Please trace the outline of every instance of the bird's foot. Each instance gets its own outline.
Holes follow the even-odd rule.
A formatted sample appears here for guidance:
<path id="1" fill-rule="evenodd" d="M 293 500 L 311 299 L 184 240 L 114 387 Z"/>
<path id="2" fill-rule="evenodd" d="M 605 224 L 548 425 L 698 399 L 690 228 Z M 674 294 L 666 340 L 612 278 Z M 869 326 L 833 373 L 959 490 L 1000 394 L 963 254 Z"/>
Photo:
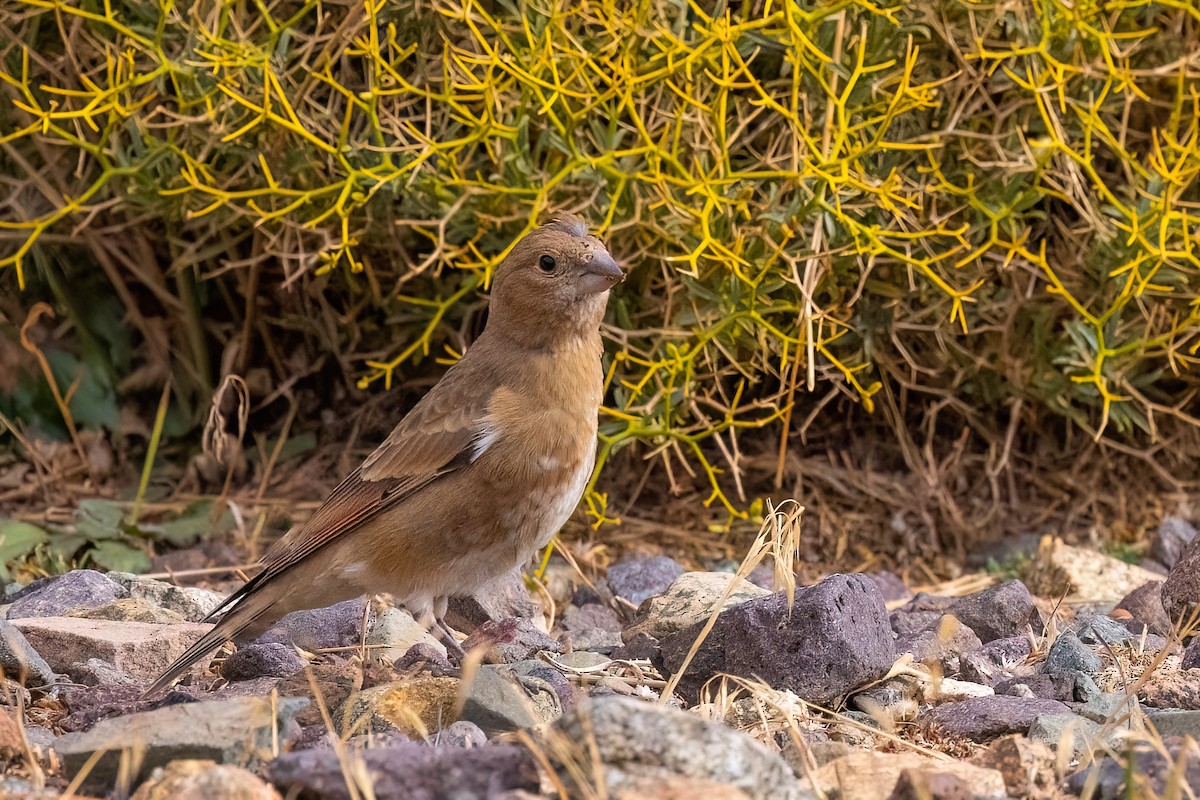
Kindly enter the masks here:
<path id="1" fill-rule="evenodd" d="M 433 627 L 436 637 L 446 646 L 448 658 L 457 666 L 461 667 L 465 661 L 466 655 L 452 629 L 447 625 L 443 619 L 437 618 Z"/>

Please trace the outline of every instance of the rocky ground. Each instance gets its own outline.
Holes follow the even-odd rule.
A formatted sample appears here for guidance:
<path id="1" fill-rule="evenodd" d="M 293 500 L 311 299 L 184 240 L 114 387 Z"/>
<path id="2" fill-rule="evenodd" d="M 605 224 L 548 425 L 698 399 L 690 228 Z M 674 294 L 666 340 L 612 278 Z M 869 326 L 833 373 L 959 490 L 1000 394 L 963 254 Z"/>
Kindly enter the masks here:
<path id="1" fill-rule="evenodd" d="M 207 627 L 201 620 L 225 595 L 211 588 L 84 570 L 7 589 L 0 626 L 0 662 L 6 676 L 0 718 L 0 758 L 6 767 L 0 794 L 7 797 L 124 796 L 139 798 L 691 798 L 911 798 L 1194 797 L 1200 783 L 1200 639 L 1178 623 L 1200 604 L 1200 540 L 1186 520 L 1170 519 L 1159 530 L 1151 562 L 1137 566 L 1047 537 L 1017 580 L 982 575 L 916 594 L 892 574 L 834 574 L 787 597 L 760 568 L 743 580 L 725 572 L 688 572 L 666 556 L 629 556 L 593 580 L 555 560 L 536 595 L 516 576 L 453 606 L 449 623 L 469 633 L 460 665 L 403 610 L 365 599 L 290 616 L 254 643 L 219 655 L 163 697 L 140 700 L 141 689 Z"/>

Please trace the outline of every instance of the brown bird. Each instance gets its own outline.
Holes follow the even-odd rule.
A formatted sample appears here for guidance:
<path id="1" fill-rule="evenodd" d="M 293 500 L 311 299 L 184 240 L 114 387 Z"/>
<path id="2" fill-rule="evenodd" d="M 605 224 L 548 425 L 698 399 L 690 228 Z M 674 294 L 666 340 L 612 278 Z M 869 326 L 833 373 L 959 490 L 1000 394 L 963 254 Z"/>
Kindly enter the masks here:
<path id="1" fill-rule="evenodd" d="M 447 632 L 442 619 L 450 596 L 470 595 L 490 580 L 524 564 L 555 535 L 577 506 L 594 466 L 599 405 L 602 399 L 602 343 L 599 331 L 610 289 L 625 276 L 605 247 L 577 217 L 559 216 L 520 239 L 495 272 L 486 328 L 461 358 L 400 422 L 383 443 L 331 493 L 306 524 L 294 528 L 263 557 L 263 570 L 213 612 L 221 620 L 155 681 L 145 694 L 156 694 L 227 639 L 247 640 L 257 636 L 288 612 L 324 606 L 363 595 L 387 592 L 402 600 L 414 616 Z"/>

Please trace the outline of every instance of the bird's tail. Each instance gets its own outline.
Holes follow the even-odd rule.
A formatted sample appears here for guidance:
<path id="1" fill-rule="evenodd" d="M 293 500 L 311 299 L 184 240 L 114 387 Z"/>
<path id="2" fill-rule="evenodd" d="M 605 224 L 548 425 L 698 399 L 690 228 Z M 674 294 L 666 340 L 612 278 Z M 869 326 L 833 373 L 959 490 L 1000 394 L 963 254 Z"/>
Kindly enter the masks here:
<path id="1" fill-rule="evenodd" d="M 269 614 L 277 599 L 268 592 L 245 592 L 252 587 L 248 585 L 231 599 L 230 607 L 216 625 L 192 645 L 165 671 L 154 682 L 142 695 L 142 699 L 147 699 L 160 693 L 202 659 L 226 641 L 239 638 L 250 631 L 261 632 L 265 625 L 271 624 L 278 615 Z"/>

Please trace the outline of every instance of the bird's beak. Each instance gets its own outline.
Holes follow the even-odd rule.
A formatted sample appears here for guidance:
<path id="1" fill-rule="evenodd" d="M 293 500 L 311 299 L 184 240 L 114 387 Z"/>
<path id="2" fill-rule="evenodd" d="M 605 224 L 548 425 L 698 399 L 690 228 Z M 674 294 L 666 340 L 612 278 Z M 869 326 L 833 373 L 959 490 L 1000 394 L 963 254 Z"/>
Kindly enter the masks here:
<path id="1" fill-rule="evenodd" d="M 593 255 L 585 268 L 580 281 L 580 288 L 583 294 L 591 294 L 603 292 L 611 289 L 613 285 L 624 280 L 625 274 L 607 251 L 601 250 Z"/>

